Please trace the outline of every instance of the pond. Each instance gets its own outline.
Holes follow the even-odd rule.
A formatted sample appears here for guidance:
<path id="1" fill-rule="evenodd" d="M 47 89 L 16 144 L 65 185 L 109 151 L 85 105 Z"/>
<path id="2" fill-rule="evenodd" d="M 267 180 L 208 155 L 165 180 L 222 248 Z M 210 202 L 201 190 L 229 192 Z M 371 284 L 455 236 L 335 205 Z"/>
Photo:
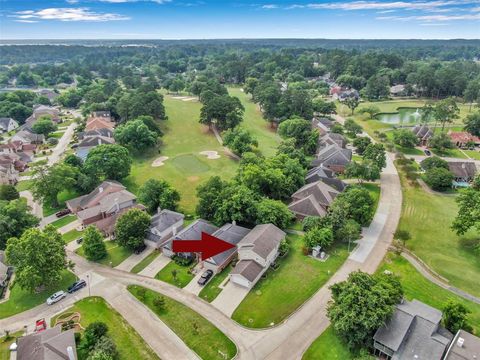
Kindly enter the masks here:
<path id="1" fill-rule="evenodd" d="M 422 117 L 420 109 L 414 108 L 397 108 L 398 112 L 394 113 L 380 113 L 375 116 L 376 119 L 384 123 L 391 124 L 414 124 L 420 121 Z"/>

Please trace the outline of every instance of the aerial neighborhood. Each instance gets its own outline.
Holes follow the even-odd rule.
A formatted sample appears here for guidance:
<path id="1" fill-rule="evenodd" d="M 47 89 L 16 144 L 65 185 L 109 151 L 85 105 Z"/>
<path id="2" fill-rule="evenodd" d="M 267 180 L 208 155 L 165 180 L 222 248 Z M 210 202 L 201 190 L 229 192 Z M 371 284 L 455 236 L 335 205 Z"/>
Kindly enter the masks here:
<path id="1" fill-rule="evenodd" d="M 476 40 L 385 40 L 245 39 L 156 41 L 86 40 L 0 45 L 0 360 L 299 359 L 480 360 L 480 43 Z M 44 14 L 19 12 L 20 20 L 43 21 Z M 333 11 L 344 11 L 333 3 L 316 7 Z M 96 16 L 84 6 L 74 16 Z M 346 2 L 360 7 L 375 2 Z M 109 12 L 101 21 L 120 16 Z M 272 12 L 284 5 L 269 5 Z"/>

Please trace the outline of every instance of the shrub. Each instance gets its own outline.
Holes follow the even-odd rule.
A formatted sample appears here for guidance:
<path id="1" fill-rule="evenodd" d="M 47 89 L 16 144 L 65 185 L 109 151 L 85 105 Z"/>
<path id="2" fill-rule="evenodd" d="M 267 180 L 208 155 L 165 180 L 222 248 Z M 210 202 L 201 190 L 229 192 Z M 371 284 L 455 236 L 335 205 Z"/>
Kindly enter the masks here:
<path id="1" fill-rule="evenodd" d="M 444 168 L 433 168 L 426 171 L 425 177 L 425 181 L 433 190 L 440 191 L 445 191 L 450 188 L 454 179 L 454 175 L 448 170 Z"/>
<path id="2" fill-rule="evenodd" d="M 427 170 L 434 168 L 440 168 L 449 169 L 448 164 L 448 162 L 441 158 L 437 156 L 433 156 L 425 159 L 421 161 L 420 166 L 421 164 L 422 169 Z"/>
<path id="3" fill-rule="evenodd" d="M 57 145 L 59 141 L 58 140 L 57 138 L 48 138 L 47 141 L 49 145 Z"/>

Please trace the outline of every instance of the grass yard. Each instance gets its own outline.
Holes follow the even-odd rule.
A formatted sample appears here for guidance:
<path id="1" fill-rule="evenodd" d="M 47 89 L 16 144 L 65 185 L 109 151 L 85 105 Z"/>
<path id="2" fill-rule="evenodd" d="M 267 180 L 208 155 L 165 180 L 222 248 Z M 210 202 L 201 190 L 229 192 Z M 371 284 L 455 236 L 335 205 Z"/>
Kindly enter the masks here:
<path id="1" fill-rule="evenodd" d="M 46 217 L 55 213 L 61 210 L 65 209 L 65 202 L 81 195 L 77 192 L 73 190 L 64 190 L 58 194 L 57 198 L 59 205 L 58 207 L 52 207 L 51 205 L 47 204 L 43 204 L 43 215 Z"/>
<path id="2" fill-rule="evenodd" d="M 156 250 L 155 250 L 152 252 L 146 257 L 132 268 L 131 272 L 136 274 L 142 271 L 143 270 L 162 253 L 160 251 Z"/>
<path id="3" fill-rule="evenodd" d="M 433 154 L 442 157 L 458 158 L 463 159 L 468 159 L 468 158 L 463 152 L 458 149 L 448 149 L 441 152 L 438 152 L 432 151 Z"/>
<path id="4" fill-rule="evenodd" d="M 329 326 L 310 346 L 307 350 L 302 356 L 302 360 L 314 360 L 318 359 L 333 360 L 353 360 L 357 358 L 334 332 L 333 328 Z"/>
<path id="5" fill-rule="evenodd" d="M 424 155 L 424 153 L 422 150 L 415 148 L 411 148 L 403 147 L 396 145 L 395 144 L 395 149 L 399 152 L 400 152 L 406 155 Z"/>
<path id="6" fill-rule="evenodd" d="M 21 331 L 14 333 L 10 334 L 9 338 L 7 340 L 5 336 L 1 338 L 0 339 L 0 360 L 9 360 L 10 358 L 10 352 L 9 348 L 11 344 L 15 342 L 17 337 L 21 337 L 23 335 L 23 331 Z"/>
<path id="7" fill-rule="evenodd" d="M 223 178 L 228 179 L 234 175 L 237 167 L 237 162 L 226 155 L 222 147 L 208 128 L 198 122 L 200 113 L 201 105 L 198 101 L 183 101 L 166 95 L 164 102 L 169 119 L 160 123 L 165 135 L 162 139 L 163 144 L 160 148 L 161 154 L 155 149 L 140 155 L 135 156 L 130 175 L 124 183 L 130 191 L 136 193 L 141 185 L 150 178 L 166 180 L 181 193 L 180 210 L 188 214 L 194 214 L 196 203 L 196 187 L 212 176 L 221 174 Z M 217 151 L 221 158 L 211 160 L 198 153 L 209 150 Z M 163 166 L 157 167 L 151 167 L 152 161 L 161 156 L 166 156 L 170 158 L 165 161 Z"/>
<path id="8" fill-rule="evenodd" d="M 64 313 L 80 312 L 81 316 L 80 322 L 83 327 L 87 327 L 90 323 L 98 321 L 103 322 L 108 326 L 108 333 L 114 341 L 117 347 L 119 354 L 118 360 L 142 359 L 143 360 L 158 360 L 159 358 L 154 352 L 129 323 L 101 297 L 88 297 L 75 303 L 73 307 L 67 309 Z M 78 351 L 79 360 L 85 360 L 87 354 Z M 55 320 L 61 314 L 52 319 L 52 325 Z"/>
<path id="9" fill-rule="evenodd" d="M 289 253 L 283 258 L 278 260 L 280 266 L 276 271 L 268 270 L 266 278 L 259 281 L 240 304 L 232 315 L 232 319 L 247 327 L 256 328 L 265 328 L 281 322 L 312 296 L 320 289 L 345 261 L 348 255 L 346 246 L 340 245 L 329 251 L 330 257 L 326 262 L 320 262 L 302 254 L 303 237 L 289 234 L 288 238 L 291 246 Z"/>
<path id="10" fill-rule="evenodd" d="M 16 187 L 17 191 L 21 192 L 22 191 L 30 190 L 31 189 L 33 184 L 33 180 L 24 180 L 18 182 L 15 187 Z"/>
<path id="11" fill-rule="evenodd" d="M 30 309 L 45 302 L 47 298 L 57 291 L 61 290 L 65 290 L 76 280 L 76 276 L 71 271 L 64 270 L 60 281 L 54 285 L 49 287 L 43 291 L 38 293 L 31 293 L 25 290 L 23 290 L 18 286 L 14 286 L 11 290 L 10 296 L 8 300 L 0 304 L 0 319 L 6 318 L 19 313 Z"/>
<path id="12" fill-rule="evenodd" d="M 161 270 L 155 275 L 156 279 L 163 281 L 181 288 L 185 287 L 195 276 L 188 271 L 193 264 L 190 266 L 184 266 L 178 265 L 175 261 L 171 261 Z M 176 276 L 174 279 L 172 272 L 174 269 L 176 272 Z"/>
<path id="13" fill-rule="evenodd" d="M 464 154 L 465 153 L 471 158 L 476 160 L 480 160 L 480 151 L 474 150 L 464 150 Z"/>
<path id="14" fill-rule="evenodd" d="M 191 349 L 203 359 L 217 359 L 221 360 L 234 358 L 237 351 L 236 345 L 230 339 L 211 323 L 200 315 L 188 307 L 172 299 L 148 289 L 146 289 L 145 298 L 139 295 L 139 291 L 141 287 L 132 285 L 127 288 L 130 292 L 147 306 Z M 153 301 L 157 296 L 161 296 L 165 302 L 164 308 L 160 309 L 154 306 Z"/>
<path id="15" fill-rule="evenodd" d="M 222 290 L 219 286 L 226 278 L 232 269 L 232 265 L 229 265 L 218 274 L 215 275 L 202 289 L 199 294 L 199 297 L 209 302 L 211 302 L 220 294 Z"/>
<path id="16" fill-rule="evenodd" d="M 402 175 L 403 203 L 399 229 L 406 230 L 410 232 L 412 238 L 406 242 L 407 248 L 412 251 L 440 275 L 448 279 L 451 284 L 476 296 L 480 296 L 480 263 L 477 256 L 469 250 L 460 245 L 459 237 L 449 228 L 457 213 L 457 205 L 453 196 L 436 195 L 428 193 L 418 186 L 411 186 Z M 480 234 L 470 231 L 465 237 L 478 237 Z"/>
<path id="17" fill-rule="evenodd" d="M 276 134 L 276 130 L 271 128 L 270 123 L 264 119 L 258 105 L 253 102 L 250 95 L 246 94 L 237 87 L 230 87 L 228 90 L 230 95 L 233 96 L 238 97 L 245 108 L 244 120 L 241 125 L 252 133 L 259 143 L 259 150 L 266 156 L 271 156 L 275 154 L 279 143 L 281 142 L 280 136 Z"/>
<path id="18" fill-rule="evenodd" d="M 51 223 L 54 227 L 58 229 L 76 220 L 78 218 L 74 215 L 67 215 Z"/>
<path id="19" fill-rule="evenodd" d="M 107 256 L 103 259 L 97 262 L 107 266 L 116 267 L 132 254 L 132 251 L 126 248 L 119 245 L 113 241 L 106 241 Z M 75 251 L 79 255 L 84 257 L 83 245 Z"/>
<path id="20" fill-rule="evenodd" d="M 77 239 L 83 235 L 83 231 L 79 231 L 75 229 L 72 230 L 62 235 L 62 239 L 64 240 L 65 244 L 67 244 L 72 241 Z"/>

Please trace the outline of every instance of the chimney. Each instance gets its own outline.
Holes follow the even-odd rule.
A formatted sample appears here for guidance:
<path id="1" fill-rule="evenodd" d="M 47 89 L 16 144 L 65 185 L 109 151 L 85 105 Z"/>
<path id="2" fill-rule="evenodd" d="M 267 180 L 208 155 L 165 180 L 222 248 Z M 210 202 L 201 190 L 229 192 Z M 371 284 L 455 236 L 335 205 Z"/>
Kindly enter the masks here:
<path id="1" fill-rule="evenodd" d="M 236 223 L 236 220 L 233 220 L 232 222 L 232 226 L 233 224 L 235 227 Z"/>
<path id="2" fill-rule="evenodd" d="M 72 347 L 70 346 L 68 346 L 67 349 L 68 359 L 71 360 L 76 360 L 74 352 Z"/>
<path id="3" fill-rule="evenodd" d="M 160 214 L 161 210 L 161 209 L 160 205 L 158 208 L 157 206 L 157 214 Z"/>
<path id="4" fill-rule="evenodd" d="M 172 236 L 176 236 L 177 232 L 177 228 L 175 227 L 173 227 L 172 232 Z"/>
<path id="5" fill-rule="evenodd" d="M 100 186 L 99 189 L 99 193 L 102 193 L 103 191 L 104 190 L 102 186 Z"/>
<path id="6" fill-rule="evenodd" d="M 457 346 L 459 347 L 463 347 L 464 342 L 465 340 L 463 339 L 465 338 L 459 337 L 457 341 Z"/>
<path id="7" fill-rule="evenodd" d="M 102 143 L 101 138 L 98 138 L 97 141 L 98 141 L 98 145 L 101 145 Z"/>

